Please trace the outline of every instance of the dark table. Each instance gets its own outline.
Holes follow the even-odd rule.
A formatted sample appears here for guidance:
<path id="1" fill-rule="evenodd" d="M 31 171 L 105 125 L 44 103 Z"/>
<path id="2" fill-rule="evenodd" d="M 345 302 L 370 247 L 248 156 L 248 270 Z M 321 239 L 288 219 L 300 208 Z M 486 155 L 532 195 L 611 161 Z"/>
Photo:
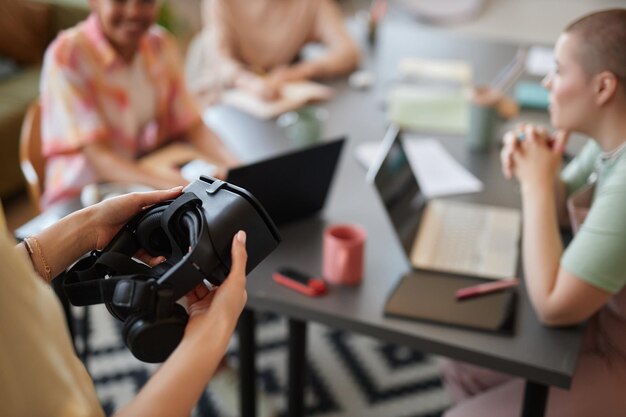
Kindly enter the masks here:
<path id="1" fill-rule="evenodd" d="M 517 46 L 456 38 L 445 34 L 420 29 L 406 19 L 391 19 L 379 29 L 378 45 L 367 52 L 364 66 L 377 75 L 377 85 L 369 91 L 352 90 L 342 81 L 335 81 L 336 97 L 324 106 L 330 114 L 324 137 L 331 138 L 346 135 L 350 139 L 340 162 L 326 208 L 320 215 L 280 228 L 284 241 L 273 254 L 251 273 L 248 282 L 248 303 L 239 326 L 242 391 L 242 416 L 255 416 L 254 383 L 254 329 L 255 311 L 270 311 L 287 316 L 289 320 L 289 383 L 288 416 L 303 416 L 303 395 L 307 321 L 313 321 L 344 330 L 356 332 L 521 377 L 527 380 L 522 416 L 541 416 L 544 412 L 549 385 L 569 389 L 575 368 L 584 330 L 583 326 L 567 329 L 549 329 L 540 324 L 533 311 L 523 285 L 520 290 L 515 335 L 510 337 L 437 325 L 382 317 L 386 298 L 401 276 L 410 269 L 399 242 L 374 189 L 365 181 L 365 171 L 354 159 L 354 148 L 359 142 L 382 139 L 386 127 L 384 113 L 384 93 L 393 80 L 398 59 L 407 56 L 468 60 L 474 66 L 476 83 L 486 83 L 514 56 Z M 353 222 L 362 225 L 367 231 L 365 276 L 361 286 L 354 288 L 333 287 L 328 295 L 317 299 L 308 298 L 274 283 L 270 276 L 279 266 L 292 266 L 314 274 L 321 272 L 322 232 L 327 224 Z M 245 160 L 254 160 L 296 147 L 274 123 L 259 121 L 231 109 L 219 107 L 210 111 L 207 118 Z M 520 208 L 521 203 L 517 185 L 504 179 L 501 175 L 496 145 L 489 153 L 472 153 L 465 149 L 463 138 L 437 136 L 454 157 L 484 182 L 485 192 L 453 197 L 460 200 Z"/>

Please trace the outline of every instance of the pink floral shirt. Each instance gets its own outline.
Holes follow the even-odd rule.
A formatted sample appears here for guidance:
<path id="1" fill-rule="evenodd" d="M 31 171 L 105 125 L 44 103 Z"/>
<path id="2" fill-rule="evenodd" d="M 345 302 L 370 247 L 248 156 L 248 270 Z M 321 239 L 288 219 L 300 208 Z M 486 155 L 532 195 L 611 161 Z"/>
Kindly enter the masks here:
<path id="1" fill-rule="evenodd" d="M 149 82 L 153 86 L 155 100 L 153 120 L 144 125 L 138 133 L 130 111 L 131 104 L 128 90 L 116 81 L 126 65 L 116 53 L 103 34 L 98 18 L 93 13 L 88 19 L 75 27 L 61 33 L 48 49 L 45 56 L 41 85 L 42 121 L 42 150 L 46 160 L 46 177 L 42 202 L 44 208 L 57 201 L 78 195 L 84 186 L 99 180 L 81 151 L 85 145 L 100 141 L 108 141 L 114 150 L 123 157 L 133 159 L 159 147 L 180 135 L 200 120 L 200 113 L 186 89 L 180 65 L 181 60 L 172 37 L 156 25 L 151 28 L 141 41 L 137 53 L 142 59 Z"/>

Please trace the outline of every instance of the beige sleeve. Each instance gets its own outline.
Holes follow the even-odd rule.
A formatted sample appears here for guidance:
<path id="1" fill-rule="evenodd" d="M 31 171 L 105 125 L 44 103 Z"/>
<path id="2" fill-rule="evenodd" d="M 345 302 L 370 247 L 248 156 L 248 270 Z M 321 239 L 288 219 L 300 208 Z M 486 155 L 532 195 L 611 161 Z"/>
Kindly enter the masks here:
<path id="1" fill-rule="evenodd" d="M 2 201 L 0 199 L 0 235 L 4 234 L 8 234 L 8 231 L 7 224 L 3 209 Z"/>
<path id="2" fill-rule="evenodd" d="M 104 415 L 95 392 L 94 386 L 86 370 L 74 353 L 61 307 L 55 294 L 36 274 L 27 258 L 26 252 L 18 253 L 14 247 L 15 242 L 0 232 L 0 333 L 2 340 L 0 349 L 0 416 L 100 417 Z"/>

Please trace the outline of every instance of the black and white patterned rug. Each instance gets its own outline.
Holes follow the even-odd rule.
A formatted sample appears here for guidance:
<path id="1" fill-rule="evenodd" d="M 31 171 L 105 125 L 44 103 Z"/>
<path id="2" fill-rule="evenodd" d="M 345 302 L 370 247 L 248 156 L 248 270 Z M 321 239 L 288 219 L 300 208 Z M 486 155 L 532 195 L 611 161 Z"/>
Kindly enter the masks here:
<path id="1" fill-rule="evenodd" d="M 330 417 L 438 417 L 451 401 L 441 384 L 435 359 L 408 348 L 386 343 L 356 334 L 340 331 L 312 323 L 308 328 L 307 348 L 308 376 L 305 397 L 306 414 L 311 416 Z M 111 317 L 103 306 L 90 307 L 88 325 L 90 352 L 88 359 L 88 368 L 94 379 L 99 397 L 108 416 L 128 402 L 155 371 L 156 365 L 145 364 L 135 359 L 124 346 L 120 338 L 121 323 Z M 260 388 L 265 391 L 277 409 L 285 416 L 286 400 L 287 327 L 285 319 L 272 315 L 265 315 L 257 319 L 257 381 Z M 194 417 L 207 417 L 220 416 L 209 386 L 194 412 Z M 234 336 L 228 354 L 230 363 L 237 365 L 237 340 Z"/>

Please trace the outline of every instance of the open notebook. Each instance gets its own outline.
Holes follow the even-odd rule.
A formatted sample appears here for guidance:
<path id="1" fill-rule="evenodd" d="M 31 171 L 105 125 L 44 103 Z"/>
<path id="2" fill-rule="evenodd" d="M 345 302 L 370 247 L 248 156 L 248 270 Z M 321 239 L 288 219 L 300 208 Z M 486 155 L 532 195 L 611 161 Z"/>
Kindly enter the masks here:
<path id="1" fill-rule="evenodd" d="M 248 113 L 260 119 L 268 119 L 273 118 L 285 112 L 293 110 L 311 102 L 327 100 L 332 96 L 333 91 L 330 87 L 310 81 L 299 81 L 288 83 L 282 87 L 282 97 L 273 101 L 265 101 L 246 91 L 235 89 L 229 90 L 224 93 L 222 97 L 222 102 L 227 105 L 231 106 Z"/>

